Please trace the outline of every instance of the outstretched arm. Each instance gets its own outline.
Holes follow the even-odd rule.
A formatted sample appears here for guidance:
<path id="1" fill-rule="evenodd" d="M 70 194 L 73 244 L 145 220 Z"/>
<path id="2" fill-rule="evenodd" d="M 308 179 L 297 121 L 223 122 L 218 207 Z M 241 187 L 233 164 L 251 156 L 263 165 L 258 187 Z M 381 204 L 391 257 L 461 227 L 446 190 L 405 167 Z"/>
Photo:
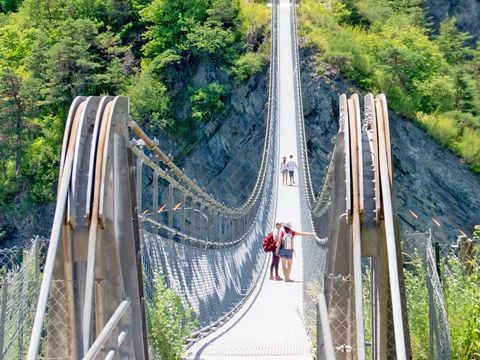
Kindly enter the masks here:
<path id="1" fill-rule="evenodd" d="M 309 232 L 295 231 L 295 235 L 306 236 L 312 236 L 316 235 L 315 232 Z"/>

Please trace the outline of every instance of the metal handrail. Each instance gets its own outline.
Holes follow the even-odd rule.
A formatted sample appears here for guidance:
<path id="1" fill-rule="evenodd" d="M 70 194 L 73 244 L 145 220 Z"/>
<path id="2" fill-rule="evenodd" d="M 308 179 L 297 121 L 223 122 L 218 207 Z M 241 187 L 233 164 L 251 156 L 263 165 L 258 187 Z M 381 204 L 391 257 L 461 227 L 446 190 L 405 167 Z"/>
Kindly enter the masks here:
<path id="1" fill-rule="evenodd" d="M 69 143 L 64 142 L 64 148 L 63 153 L 65 157 L 62 161 L 62 168 L 60 174 L 60 183 L 57 198 L 56 208 L 49 245 L 49 250 L 47 254 L 37 306 L 27 358 L 29 360 L 36 360 L 40 346 L 41 336 L 43 325 L 43 320 L 46 312 L 50 289 L 50 285 L 52 280 L 56 254 L 59 246 L 62 224 L 65 212 L 71 173 L 72 173 L 73 157 L 76 134 L 79 119 L 84 106 L 81 105 L 76 110 L 75 114 L 69 114 L 71 124 L 71 127 L 66 129 L 69 130 L 71 135 Z"/>
<path id="2" fill-rule="evenodd" d="M 130 300 L 128 298 L 121 302 L 104 327 L 94 342 L 88 350 L 84 356 L 83 360 L 91 360 L 95 359 L 98 354 L 102 349 L 102 348 L 126 313 L 130 305 Z M 120 340 L 117 342 L 121 344 Z"/>
<path id="3" fill-rule="evenodd" d="M 330 328 L 330 324 L 325 294 L 323 293 L 318 294 L 317 301 L 318 310 L 320 323 L 321 323 L 321 329 L 323 341 L 323 350 L 324 356 L 326 360 L 335 360 L 335 352 L 333 344 L 333 340 Z M 319 353 L 319 349 L 318 338 L 317 339 L 317 354 Z"/>
<path id="4" fill-rule="evenodd" d="M 389 123 L 383 118 L 383 114 L 388 114 L 386 111 L 386 100 L 384 96 L 377 99 L 376 105 L 377 116 L 380 115 L 378 132 L 379 146 L 379 161 L 380 183 L 383 202 L 383 207 L 388 264 L 392 307 L 395 342 L 395 346 L 397 359 L 402 360 L 407 358 L 401 299 L 400 286 L 400 281 L 398 271 L 397 252 L 392 197 L 392 193 L 391 164 L 389 161 L 389 154 L 386 137 L 389 131 L 385 127 Z"/>

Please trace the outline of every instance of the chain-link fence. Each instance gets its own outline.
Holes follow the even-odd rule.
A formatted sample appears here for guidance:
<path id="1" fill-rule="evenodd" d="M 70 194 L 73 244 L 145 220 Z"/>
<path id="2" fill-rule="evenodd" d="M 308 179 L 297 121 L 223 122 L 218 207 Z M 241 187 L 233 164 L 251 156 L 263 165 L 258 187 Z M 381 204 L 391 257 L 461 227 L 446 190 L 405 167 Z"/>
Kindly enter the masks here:
<path id="1" fill-rule="evenodd" d="M 451 359 L 450 346 L 450 338 L 448 321 L 441 281 L 439 276 L 440 270 L 439 264 L 440 260 L 440 253 L 456 256 L 455 248 L 448 245 L 442 246 L 436 245 L 433 241 L 432 231 L 420 232 L 407 233 L 405 237 L 405 243 L 416 252 L 421 260 L 425 273 L 425 283 L 428 293 L 428 310 L 429 332 L 429 355 L 431 359 Z"/>
<path id="2" fill-rule="evenodd" d="M 352 275 L 338 275 L 334 276 L 327 276 L 326 285 L 329 302 L 328 304 L 329 310 L 330 329 L 334 340 L 334 348 L 337 358 L 356 358 L 357 349 L 356 342 L 356 337 L 355 304 L 351 302 L 354 297 L 354 283 Z"/>
<path id="3" fill-rule="evenodd" d="M 17 247 L 0 250 L 0 345 L 1 359 L 24 359 L 27 353 L 40 284 L 41 278 L 41 271 L 43 260 L 43 256 L 46 250 L 46 240 L 39 238 L 34 238 L 30 248 L 17 248 Z"/>

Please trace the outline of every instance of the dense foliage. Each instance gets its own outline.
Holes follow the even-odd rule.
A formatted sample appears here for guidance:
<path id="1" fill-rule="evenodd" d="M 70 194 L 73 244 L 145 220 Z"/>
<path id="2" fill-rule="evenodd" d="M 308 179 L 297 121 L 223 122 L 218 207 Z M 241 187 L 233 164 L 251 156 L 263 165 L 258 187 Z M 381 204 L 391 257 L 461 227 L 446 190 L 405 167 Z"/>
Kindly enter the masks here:
<path id="1" fill-rule="evenodd" d="M 442 284 L 450 335 L 450 348 L 453 359 L 480 359 L 480 266 L 463 263 L 455 256 L 447 256 L 441 264 Z M 408 268 L 405 272 L 405 277 L 409 324 L 412 349 L 415 359 L 430 359 L 430 353 L 429 297 L 426 285 L 427 277 L 422 259 L 417 255 L 412 258 Z M 442 327 L 440 331 L 448 331 Z M 471 270 L 473 266 L 473 271 L 467 271 L 467 268 Z"/>
<path id="2" fill-rule="evenodd" d="M 185 341 L 190 337 L 198 325 L 196 320 L 194 320 L 192 309 L 184 309 L 181 299 L 172 289 L 166 287 L 163 278 L 159 276 L 155 279 L 153 299 L 147 308 L 148 312 L 148 327 L 149 341 L 150 345 L 157 355 L 162 359 L 178 360 L 183 358 L 183 349 Z"/>
<path id="3" fill-rule="evenodd" d="M 480 50 L 464 46 L 470 36 L 457 30 L 455 18 L 446 18 L 441 25 L 438 34 L 433 33 L 425 16 L 422 0 L 397 0 L 385 1 L 379 0 L 341 1 L 303 0 L 300 9 L 300 34 L 306 39 L 307 45 L 317 49 L 319 70 L 325 69 L 327 64 L 358 84 L 363 89 L 374 93 L 385 92 L 389 101 L 389 106 L 396 112 L 417 123 L 439 142 L 460 156 L 475 171 L 480 173 Z"/>
<path id="4" fill-rule="evenodd" d="M 20 217 L 32 203 L 42 204 L 53 200 L 64 121 L 73 97 L 80 95 L 126 95 L 130 97 L 132 115 L 150 134 L 165 130 L 178 137 L 195 133 L 186 129 L 194 129 L 223 111 L 235 82 L 242 82 L 265 66 L 268 60 L 268 37 L 269 11 L 265 1 L 211 0 L 0 0 L 0 222 L 3 228 L 0 232 L 0 242 L 12 232 L 16 218 Z M 200 80 L 195 75 L 207 67 L 210 72 Z"/>

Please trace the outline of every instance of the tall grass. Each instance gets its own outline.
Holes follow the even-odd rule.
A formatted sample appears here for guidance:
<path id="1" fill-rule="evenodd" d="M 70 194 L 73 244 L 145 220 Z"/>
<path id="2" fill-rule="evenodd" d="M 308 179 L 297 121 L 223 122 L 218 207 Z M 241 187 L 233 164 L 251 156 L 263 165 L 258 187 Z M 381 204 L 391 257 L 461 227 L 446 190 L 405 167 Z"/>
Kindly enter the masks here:
<path id="1" fill-rule="evenodd" d="M 449 326 L 452 359 L 464 360 L 471 359 L 480 359 L 480 267 L 476 266 L 471 274 L 467 273 L 464 265 L 454 256 L 448 256 L 441 264 L 442 284 Z M 427 276 L 421 260 L 416 254 L 405 271 L 405 281 L 408 313 L 413 359 L 429 359 L 430 347 L 429 338 L 430 334 L 429 321 L 429 300 L 426 285 Z"/>

